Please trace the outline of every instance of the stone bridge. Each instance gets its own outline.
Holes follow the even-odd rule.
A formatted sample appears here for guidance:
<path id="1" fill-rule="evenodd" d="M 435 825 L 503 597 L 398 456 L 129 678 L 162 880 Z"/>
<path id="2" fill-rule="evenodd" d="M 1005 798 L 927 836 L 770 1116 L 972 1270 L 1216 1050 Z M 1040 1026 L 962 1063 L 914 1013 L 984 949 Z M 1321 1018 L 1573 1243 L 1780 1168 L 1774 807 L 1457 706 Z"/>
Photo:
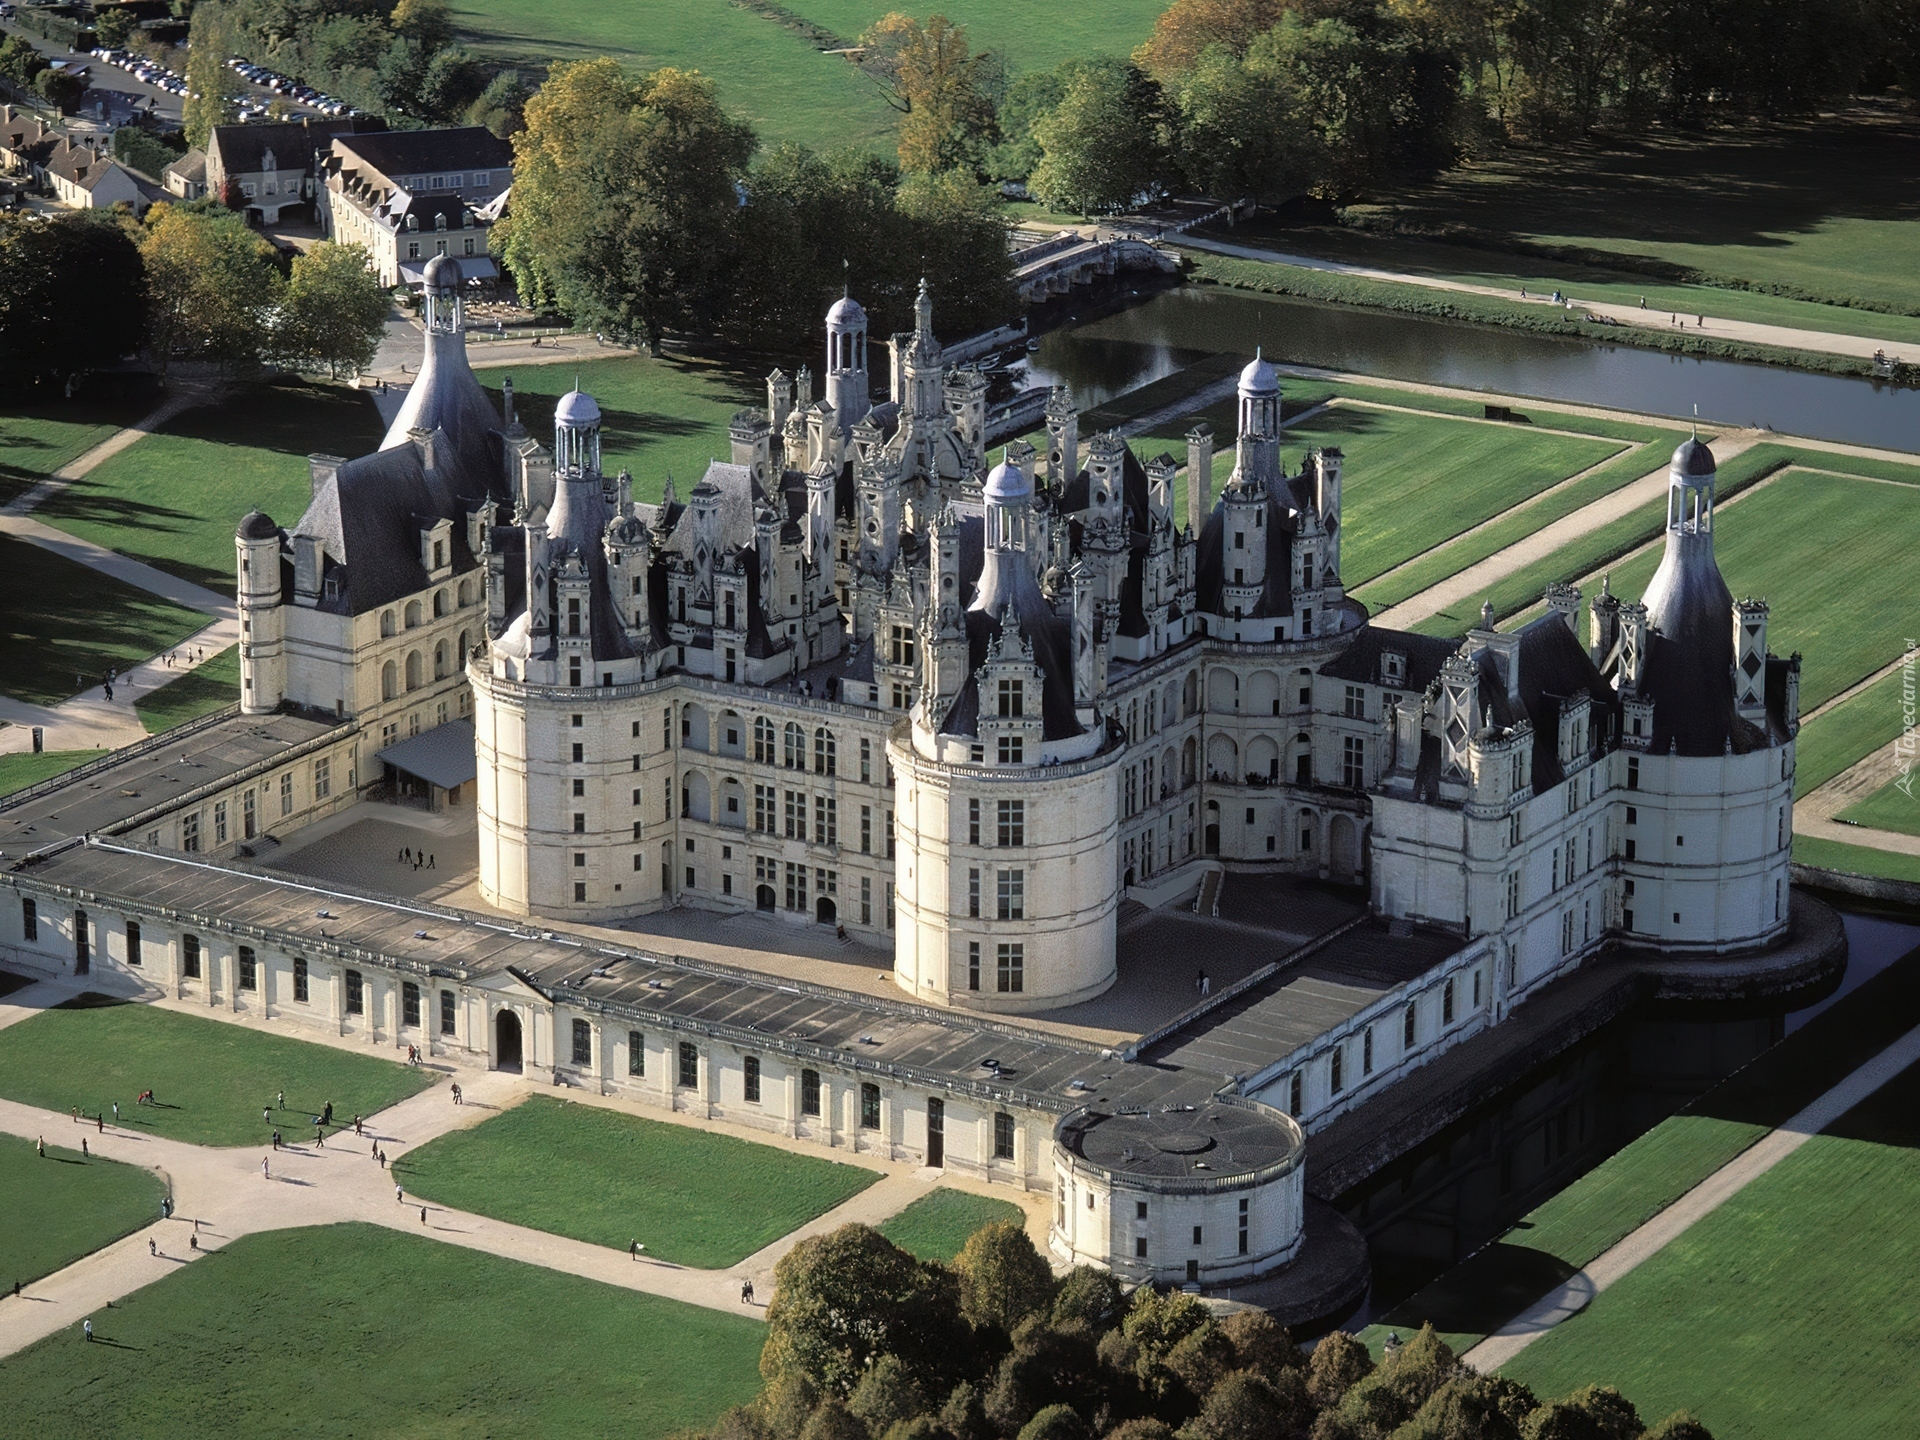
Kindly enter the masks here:
<path id="1" fill-rule="evenodd" d="M 1173 255 L 1144 240 L 1128 237 L 1105 239 L 1091 238 L 1069 231 L 1016 254 L 1015 282 L 1023 303 L 1032 303 L 1092 281 L 1097 276 L 1110 276 L 1121 271 L 1156 271 L 1175 274 L 1179 265 Z"/>

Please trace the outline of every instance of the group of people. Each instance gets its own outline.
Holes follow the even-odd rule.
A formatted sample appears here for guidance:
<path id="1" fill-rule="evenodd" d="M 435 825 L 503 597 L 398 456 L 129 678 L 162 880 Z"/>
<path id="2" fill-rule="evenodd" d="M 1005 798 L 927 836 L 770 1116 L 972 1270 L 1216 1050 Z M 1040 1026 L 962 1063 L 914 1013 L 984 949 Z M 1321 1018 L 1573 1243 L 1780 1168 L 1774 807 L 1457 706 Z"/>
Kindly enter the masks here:
<path id="1" fill-rule="evenodd" d="M 436 855 L 423 851 L 414 851 L 411 846 L 402 848 L 397 857 L 397 863 L 408 864 L 415 870 L 436 868 Z"/>

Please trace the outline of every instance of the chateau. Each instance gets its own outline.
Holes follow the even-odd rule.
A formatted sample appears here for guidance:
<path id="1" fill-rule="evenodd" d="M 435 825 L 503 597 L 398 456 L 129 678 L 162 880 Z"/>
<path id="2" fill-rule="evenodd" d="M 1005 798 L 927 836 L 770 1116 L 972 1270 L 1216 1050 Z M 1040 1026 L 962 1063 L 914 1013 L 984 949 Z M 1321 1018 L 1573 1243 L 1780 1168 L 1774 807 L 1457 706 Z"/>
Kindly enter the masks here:
<path id="1" fill-rule="evenodd" d="M 1083 435 L 1069 394 L 1051 397 L 1044 453 L 1016 439 L 990 455 L 984 378 L 944 367 L 924 284 L 913 330 L 870 352 L 866 315 L 850 296 L 828 311 L 823 372 L 770 375 L 765 407 L 733 416 L 729 457 L 654 506 L 602 469 L 600 408 L 578 390 L 559 402 L 550 444 L 493 406 L 466 363 L 458 260 L 426 265 L 426 359 L 378 453 L 314 459 L 312 503 L 291 527 L 255 512 L 238 526 L 243 713 L 167 737 L 0 806 L 14 902 L 0 918 L 0 953 L 38 967 L 127 966 L 167 994 L 543 1075 L 698 1113 L 1054 1192 L 1056 1259 L 1103 1262 L 1130 1279 L 1211 1285 L 1285 1274 L 1317 1234 L 1346 1224 L 1303 1189 L 1309 1139 L 1602 953 L 1627 955 L 1704 993 L 1776 967 L 1809 912 L 1787 889 L 1799 661 L 1768 654 L 1764 603 L 1734 600 L 1714 563 L 1714 456 L 1696 439 L 1674 452 L 1664 561 L 1639 602 L 1557 586 L 1534 621 L 1447 640 L 1378 628 L 1341 584 L 1343 455 L 1323 447 L 1287 467 L 1277 371 L 1258 355 L 1241 372 L 1231 455 L 1197 427 L 1183 456 L 1142 459 L 1116 434 Z M 256 853 L 377 790 L 475 813 L 477 908 L 458 912 L 322 886 Z M 890 948 L 888 995 L 623 944 L 614 931 L 668 909 Z M 164 794 L 164 772 L 190 759 L 209 773 Z"/>

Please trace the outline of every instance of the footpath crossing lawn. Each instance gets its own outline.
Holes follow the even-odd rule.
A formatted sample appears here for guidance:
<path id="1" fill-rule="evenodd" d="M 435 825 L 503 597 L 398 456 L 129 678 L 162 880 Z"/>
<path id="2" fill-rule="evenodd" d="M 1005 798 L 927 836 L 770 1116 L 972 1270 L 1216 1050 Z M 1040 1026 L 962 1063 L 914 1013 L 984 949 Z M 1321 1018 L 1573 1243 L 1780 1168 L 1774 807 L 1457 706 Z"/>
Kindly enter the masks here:
<path id="1" fill-rule="evenodd" d="M 159 733 L 238 701 L 240 690 L 238 646 L 229 648 L 156 690 L 145 693 L 135 700 L 135 710 L 148 733 Z"/>
<path id="2" fill-rule="evenodd" d="M 681 1125 L 632 1117 L 615 1111 L 536 1096 L 476 1127 L 443 1135 L 394 1162 L 395 1179 L 426 1200 L 624 1251 L 637 1238 L 653 1257 L 699 1269 L 725 1269 L 877 1182 L 879 1173 Z"/>
<path id="3" fill-rule="evenodd" d="M 1909 775 L 1902 780 L 1892 781 L 1873 795 L 1841 812 L 1840 818 L 1854 821 L 1866 827 L 1911 835 L 1920 835 L 1920 776 Z"/>
<path id="4" fill-rule="evenodd" d="M 75 1127 L 53 1127 L 45 1157 L 38 1155 L 33 1140 L 0 1134 L 0 1250 L 0 1288 L 10 1288 L 15 1279 L 28 1285 L 158 1218 L 166 1186 L 159 1177 L 147 1169 L 80 1155 Z"/>
<path id="5" fill-rule="evenodd" d="M 75 1324 L 0 1362 L 9 1434 L 28 1436 L 191 1436 L 198 1440 L 258 1440 L 270 1436 L 608 1436 L 652 1440 L 710 1424 L 723 1408 L 749 1400 L 759 1386 L 757 1360 L 766 1332 L 759 1322 L 626 1290 L 381 1227 L 345 1224 L 246 1235 L 94 1314 L 95 1344 L 83 1343 Z"/>
<path id="6" fill-rule="evenodd" d="M 264 1144 L 274 1126 L 291 1140 L 310 1133 L 312 1117 L 332 1100 L 336 1123 L 382 1110 L 428 1086 L 433 1076 L 397 1062 L 136 1003 L 122 1003 L 87 994 L 0 1032 L 0 1097 L 61 1112 L 78 1105 L 84 1115 L 106 1113 L 112 1125 L 112 1103 L 120 1103 L 119 1127 L 202 1145 Z M 264 1125 L 260 1113 L 284 1090 L 288 1105 Z M 135 1097 L 147 1088 L 155 1091 L 156 1105 L 135 1106 Z"/>
<path id="7" fill-rule="evenodd" d="M 1521 1352 L 1503 1371 L 1547 1395 L 1584 1383 L 1613 1384 L 1654 1415 L 1683 1405 L 1693 1409 L 1719 1440 L 1899 1440 L 1912 1435 L 1920 1396 L 1920 1312 L 1911 1301 L 1920 1276 L 1920 1230 L 1911 1221 L 1920 1200 L 1920 1068 L 1914 1066 L 1609 1288 L 1585 1310 Z"/>
<path id="8" fill-rule="evenodd" d="M 1804 721 L 1796 741 L 1795 798 L 1802 797 L 1900 735 L 1903 727 L 1902 675 L 1896 670 L 1834 705 L 1829 711 Z"/>
<path id="9" fill-rule="evenodd" d="M 158 406 L 163 398 L 155 391 L 134 397 L 99 401 L 77 400 L 11 405 L 0 416 L 0 503 L 5 503 Z"/>
<path id="10" fill-rule="evenodd" d="M 922 1260 L 951 1262 L 977 1230 L 989 1224 L 1009 1222 L 1024 1225 L 1025 1212 L 1010 1202 L 942 1187 L 915 1201 L 877 1227 L 885 1237 Z"/>

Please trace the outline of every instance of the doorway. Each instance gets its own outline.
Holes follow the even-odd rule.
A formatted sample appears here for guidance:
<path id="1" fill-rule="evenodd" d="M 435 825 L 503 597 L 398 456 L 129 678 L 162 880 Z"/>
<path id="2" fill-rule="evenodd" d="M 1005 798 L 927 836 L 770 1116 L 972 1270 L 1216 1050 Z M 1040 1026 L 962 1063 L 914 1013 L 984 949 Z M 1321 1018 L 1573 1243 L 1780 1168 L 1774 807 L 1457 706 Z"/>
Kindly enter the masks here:
<path id="1" fill-rule="evenodd" d="M 837 924 L 837 908 L 835 903 L 832 899 L 825 897 L 819 897 L 816 904 L 816 921 L 820 924 Z"/>
<path id="2" fill-rule="evenodd" d="M 930 1097 L 927 1103 L 927 1165 L 931 1168 L 944 1168 L 944 1103 L 942 1099 Z"/>
<path id="3" fill-rule="evenodd" d="M 523 1066 L 521 1025 L 517 1015 L 512 1010 L 503 1008 L 496 1013 L 496 1047 L 495 1068 L 502 1071 L 520 1072 Z"/>

